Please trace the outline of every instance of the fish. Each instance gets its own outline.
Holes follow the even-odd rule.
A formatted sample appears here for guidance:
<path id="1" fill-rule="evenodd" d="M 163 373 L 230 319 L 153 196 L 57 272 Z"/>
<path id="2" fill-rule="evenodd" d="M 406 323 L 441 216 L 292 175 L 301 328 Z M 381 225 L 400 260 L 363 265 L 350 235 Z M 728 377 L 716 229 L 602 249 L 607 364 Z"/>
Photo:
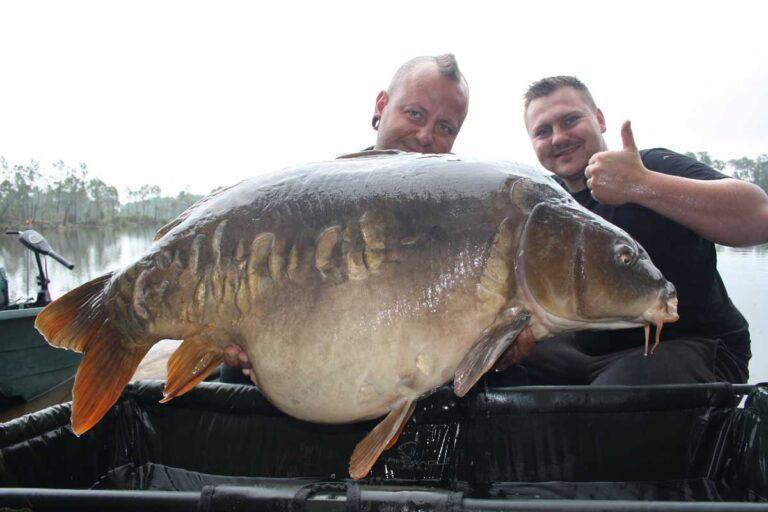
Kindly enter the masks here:
<path id="1" fill-rule="evenodd" d="M 394 445 L 419 400 L 452 380 L 456 395 L 464 396 L 527 328 L 537 342 L 559 333 L 587 329 L 617 329 L 677 321 L 676 291 L 631 236 L 580 206 L 557 183 L 534 168 L 515 163 L 390 151 L 367 151 L 330 161 L 307 164 L 247 180 L 202 199 L 160 230 L 148 251 L 132 264 L 87 282 L 54 301 L 39 314 L 35 325 L 50 344 L 85 354 L 74 383 L 71 422 L 73 432 L 79 436 L 96 424 L 113 405 L 149 348 L 162 339 L 184 340 L 168 361 L 163 403 L 201 383 L 223 360 L 223 347 L 234 343 L 247 353 L 253 367 L 250 377 L 268 400 L 287 415 L 315 423 L 347 423 L 383 418 L 356 446 L 349 461 L 350 477 L 364 478 L 384 450 Z"/>

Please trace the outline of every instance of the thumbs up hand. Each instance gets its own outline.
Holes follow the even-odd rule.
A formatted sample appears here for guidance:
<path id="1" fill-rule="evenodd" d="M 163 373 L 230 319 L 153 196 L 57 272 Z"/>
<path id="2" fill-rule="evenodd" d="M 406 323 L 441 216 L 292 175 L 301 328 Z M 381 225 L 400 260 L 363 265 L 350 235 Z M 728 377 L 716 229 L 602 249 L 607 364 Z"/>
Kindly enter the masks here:
<path id="1" fill-rule="evenodd" d="M 621 129 L 623 149 L 616 151 L 607 151 L 595 153 L 590 159 L 585 171 L 586 184 L 595 200 L 603 204 L 617 206 L 630 202 L 637 202 L 632 199 L 646 192 L 652 172 L 643 165 L 639 152 L 635 143 L 630 121 L 625 121 Z"/>

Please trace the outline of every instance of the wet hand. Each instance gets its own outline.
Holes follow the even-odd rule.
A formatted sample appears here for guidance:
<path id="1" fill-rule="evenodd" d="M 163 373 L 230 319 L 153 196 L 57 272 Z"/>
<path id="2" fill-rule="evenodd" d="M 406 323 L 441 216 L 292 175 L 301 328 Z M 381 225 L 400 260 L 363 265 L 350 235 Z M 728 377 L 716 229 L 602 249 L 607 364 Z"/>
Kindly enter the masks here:
<path id="1" fill-rule="evenodd" d="M 518 363 L 530 354 L 534 347 L 535 341 L 529 327 L 526 327 L 518 336 L 512 344 L 497 361 L 493 369 L 495 371 L 503 371 L 512 365 Z"/>
<path id="2" fill-rule="evenodd" d="M 630 121 L 625 121 L 621 129 L 621 133 L 623 144 L 623 150 L 598 152 L 591 157 L 585 171 L 586 183 L 594 199 L 603 204 L 617 206 L 630 202 L 638 202 L 637 198 L 647 190 L 649 180 L 652 174 L 643 164 L 634 139 Z"/>
<path id="3" fill-rule="evenodd" d="M 252 368 L 251 364 L 246 353 L 237 345 L 229 345 L 224 348 L 224 361 L 227 365 L 235 368 L 240 367 L 245 375 L 249 375 Z"/>

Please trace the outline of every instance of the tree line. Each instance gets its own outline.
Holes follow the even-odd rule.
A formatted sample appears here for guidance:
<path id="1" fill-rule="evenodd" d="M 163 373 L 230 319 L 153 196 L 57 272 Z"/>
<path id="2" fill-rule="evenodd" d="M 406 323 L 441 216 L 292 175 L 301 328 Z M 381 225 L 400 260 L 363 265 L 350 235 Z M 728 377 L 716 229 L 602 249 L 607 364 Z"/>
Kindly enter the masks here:
<path id="1" fill-rule="evenodd" d="M 174 197 L 164 197 L 158 185 L 144 185 L 138 188 L 127 190 L 127 197 L 122 202 L 118 189 L 96 177 L 91 177 L 86 164 L 82 163 L 76 166 L 70 166 L 61 161 L 54 162 L 51 169 L 43 169 L 38 162 L 32 161 L 27 164 L 9 164 L 5 158 L 0 157 L 0 225 L 6 228 L 32 225 L 49 227 L 86 226 L 157 225 L 171 220 L 202 196 L 182 191 Z"/>
<path id="2" fill-rule="evenodd" d="M 72 167 L 59 160 L 52 164 L 52 169 L 42 169 L 35 160 L 27 164 L 9 164 L 4 157 L 0 157 L 0 224 L 6 228 L 33 225 L 50 227 L 87 225 L 94 226 L 137 225 L 154 225 L 166 223 L 203 196 L 181 191 L 174 197 L 163 196 L 160 187 L 156 185 L 143 185 L 139 188 L 127 190 L 127 196 L 122 203 L 118 189 L 96 177 L 90 177 L 86 163 Z M 725 161 L 713 158 L 706 152 L 689 152 L 685 154 L 714 168 L 759 186 L 768 193 L 768 155 L 762 154 L 754 159 L 746 157 Z"/>
<path id="3" fill-rule="evenodd" d="M 733 177 L 756 184 L 768 194 L 768 154 L 761 154 L 756 159 L 751 159 L 747 157 L 725 161 L 713 158 L 706 152 L 687 152 L 686 155 L 714 168 L 719 171 L 726 173 L 731 173 Z"/>

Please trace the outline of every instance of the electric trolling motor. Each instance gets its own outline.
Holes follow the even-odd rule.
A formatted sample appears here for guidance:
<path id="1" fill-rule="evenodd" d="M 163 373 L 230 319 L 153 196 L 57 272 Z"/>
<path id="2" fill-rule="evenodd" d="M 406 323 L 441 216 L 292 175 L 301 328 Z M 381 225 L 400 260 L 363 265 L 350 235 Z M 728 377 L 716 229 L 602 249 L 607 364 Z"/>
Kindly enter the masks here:
<path id="1" fill-rule="evenodd" d="M 50 303 L 51 299 L 48 287 L 49 281 L 43 262 L 42 256 L 49 256 L 72 271 L 74 264 L 55 252 L 47 241 L 41 234 L 34 230 L 17 231 L 15 230 L 9 230 L 4 233 L 11 235 L 18 235 L 20 243 L 35 254 L 38 270 L 37 282 L 39 286 L 37 297 L 34 303 L 25 305 L 27 307 L 41 307 Z M 5 300 L 5 303 L 0 302 L 0 308 L 11 308 L 8 304 L 8 287 L 6 281 L 5 285 L 0 287 L 4 289 L 3 297 L 0 297 L 0 301 Z M 2 280 L 4 271 L 0 276 Z"/>

